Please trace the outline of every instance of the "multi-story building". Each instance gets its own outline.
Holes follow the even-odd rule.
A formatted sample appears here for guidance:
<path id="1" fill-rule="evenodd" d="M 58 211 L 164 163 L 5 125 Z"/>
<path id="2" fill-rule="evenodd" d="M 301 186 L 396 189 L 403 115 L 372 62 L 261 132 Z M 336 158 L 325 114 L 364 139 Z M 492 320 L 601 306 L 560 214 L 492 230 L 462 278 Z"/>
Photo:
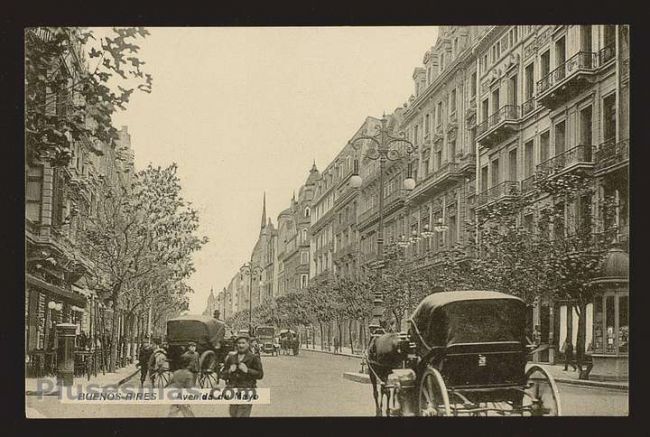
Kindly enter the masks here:
<path id="1" fill-rule="evenodd" d="M 455 247 L 464 247 L 468 237 L 468 222 L 472 220 L 474 214 L 476 158 L 474 147 L 475 112 L 476 104 L 476 69 L 472 54 L 472 46 L 478 39 L 484 28 L 478 27 L 441 26 L 436 44 L 424 54 L 423 66 L 415 69 L 413 76 L 415 90 L 404 110 L 400 127 L 417 147 L 412 175 L 417 184 L 406 198 L 406 213 L 399 216 L 407 218 L 407 224 L 397 227 L 406 231 L 404 237 L 418 236 L 409 250 L 416 268 L 426 268 L 436 263 L 438 254 L 443 250 Z M 447 226 L 447 232 L 432 232 L 439 223 Z M 407 176 L 402 174 L 394 185 L 401 187 L 400 181 Z M 387 235 L 388 240 L 395 239 L 395 235 Z M 405 197 L 402 189 L 401 198 Z"/>
<path id="2" fill-rule="evenodd" d="M 550 238 L 567 238 L 593 217 L 596 232 L 612 232 L 612 237 L 627 241 L 627 166 L 629 142 L 627 135 L 627 70 L 629 63 L 628 48 L 617 42 L 624 40 L 625 27 L 610 25 L 559 25 L 555 26 L 497 26 L 490 29 L 473 48 L 476 59 L 478 99 L 478 125 L 476 129 L 478 164 L 478 210 L 499 202 L 506 202 L 520 196 L 536 196 L 521 216 L 522 224 L 531 230 L 535 229 L 544 210 L 554 210 L 566 219 L 553 222 L 547 231 Z M 533 310 L 533 323 L 540 326 L 542 342 L 552 346 L 539 359 L 553 361 L 555 352 L 565 338 L 571 338 L 576 345 L 577 315 L 566 302 L 543 300 Z M 596 189 L 596 196 L 585 195 L 572 198 L 535 192 L 539 184 L 571 173 L 591 177 Z M 587 344 L 592 342 L 593 304 L 587 307 Z M 606 207 L 607 200 L 613 200 L 614 209 Z"/>
<path id="3" fill-rule="evenodd" d="M 348 142 L 329 165 L 324 169 L 317 183 L 313 203 L 311 228 L 312 236 L 312 250 L 313 258 L 310 271 L 310 278 L 323 278 L 331 275 L 344 276 L 354 276 L 358 273 L 359 259 L 359 232 L 357 228 L 359 212 L 359 190 L 350 187 L 349 180 L 355 171 L 354 165 L 367 150 L 368 140 L 355 141 L 355 146 Z M 368 117 L 349 141 L 353 141 L 360 136 L 374 134 L 375 129 L 381 122 L 376 118 Z M 361 170 L 367 168 L 362 165 Z"/>
<path id="4" fill-rule="evenodd" d="M 376 261 L 379 218 L 379 195 L 383 196 L 383 240 L 385 244 L 411 240 L 407 253 L 414 269 L 432 268 L 448 248 L 463 248 L 467 256 L 473 256 L 472 234 L 477 234 L 477 214 L 494 204 L 528 196 L 529 201 L 518 221 L 531 231 L 537 230 L 543 210 L 552 209 L 564 217 L 548 227 L 549 238 L 567 237 L 591 216 L 593 232 L 608 241 L 615 240 L 626 247 L 628 239 L 629 84 L 629 56 L 628 27 L 612 25 L 580 25 L 524 26 L 440 26 L 437 42 L 424 54 L 423 64 L 413 70 L 414 92 L 404 105 L 385 118 L 388 128 L 396 135 L 402 134 L 418 147 L 414 153 L 384 164 L 383 193 L 379 193 L 379 162 L 367 155 L 371 143 L 359 141 L 360 151 L 347 144 L 320 174 L 313 167 L 308 181 L 312 183 L 309 263 L 309 278 L 316 279 L 357 275 Z M 542 299 L 530 307 L 530 324 L 540 326 L 542 341 L 550 347 L 536 358 L 543 361 L 554 361 L 558 345 L 568 337 L 576 343 L 577 317 L 570 303 Z M 606 293 L 601 302 L 587 307 L 587 342 L 604 351 L 625 342 L 612 333 L 627 332 L 627 297 L 615 298 Z M 289 289 L 295 263 L 289 255 L 296 249 L 289 243 L 300 236 L 293 205 L 279 215 L 278 273 L 280 294 Z M 582 174 L 592 182 L 594 195 L 568 199 L 536 189 L 551 179 L 570 174 Z M 382 121 L 369 116 L 353 137 L 374 135 Z M 362 182 L 359 190 L 348 187 L 356 159 Z M 413 190 L 405 192 L 402 182 L 410 175 L 417 181 Z M 614 323 L 611 312 L 618 314 Z"/>
<path id="5" fill-rule="evenodd" d="M 264 194 L 261 223 L 258 238 L 251 255 L 251 262 L 253 266 L 261 269 L 261 275 L 253 271 L 252 282 L 248 276 L 249 273 L 244 273 L 246 286 L 252 288 L 245 297 L 247 308 L 249 296 L 252 298 L 252 307 L 255 308 L 267 300 L 273 298 L 275 294 L 274 284 L 276 286 L 275 258 L 276 254 L 277 232 L 270 218 L 267 219 L 266 210 L 266 198 Z"/>
<path id="6" fill-rule="evenodd" d="M 281 212 L 278 217 L 277 259 L 278 271 L 278 285 L 277 292 L 278 296 L 306 288 L 309 282 L 310 248 L 311 234 L 310 230 L 311 220 L 311 206 L 316 182 L 319 177 L 319 173 L 314 162 L 305 184 L 300 187 L 298 199 L 293 196 L 290 207 Z"/>
<path id="7" fill-rule="evenodd" d="M 110 144 L 105 144 L 93 138 L 84 137 L 79 141 L 71 141 L 71 159 L 67 166 L 54 166 L 46 160 L 29 159 L 26 164 L 25 236 L 26 240 L 25 341 L 27 351 L 46 349 L 52 337 L 54 323 L 67 322 L 78 324 L 79 330 L 91 335 L 97 330 L 94 322 L 97 302 L 85 283 L 85 274 L 94 267 L 78 247 L 77 240 L 87 211 L 100 201 L 90 180 L 92 176 L 104 175 L 113 187 L 129 187 L 133 173 L 133 154 L 127 128 L 122 126 L 118 140 Z M 46 90 L 43 100 L 47 114 L 65 118 L 70 112 L 71 105 L 78 99 L 69 86 Z M 56 69 L 69 84 L 88 68 L 82 51 L 75 47 L 57 61 Z M 31 30 L 27 33 L 26 38 L 47 38 L 47 31 Z M 118 147 L 123 148 L 125 153 L 118 151 Z"/>

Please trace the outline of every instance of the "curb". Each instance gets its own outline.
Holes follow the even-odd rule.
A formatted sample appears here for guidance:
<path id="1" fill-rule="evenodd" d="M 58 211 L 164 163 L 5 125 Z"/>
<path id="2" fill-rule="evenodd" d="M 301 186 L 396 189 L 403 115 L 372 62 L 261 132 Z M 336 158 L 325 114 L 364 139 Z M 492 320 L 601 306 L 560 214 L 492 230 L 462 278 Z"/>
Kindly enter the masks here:
<path id="1" fill-rule="evenodd" d="M 625 384 L 604 382 L 588 380 L 578 380 L 563 378 L 554 378 L 556 382 L 562 384 L 574 385 L 586 387 L 599 388 L 605 388 L 613 390 L 622 391 L 629 391 L 629 385 Z"/>
<path id="2" fill-rule="evenodd" d="M 358 354 L 342 353 L 335 353 L 331 351 L 322 350 L 316 349 L 311 349 L 305 348 L 301 350 L 304 350 L 310 352 L 324 353 L 327 354 L 339 356 L 343 356 L 352 358 L 356 358 L 361 359 L 362 355 Z"/>
<path id="3" fill-rule="evenodd" d="M 371 384 L 370 379 L 368 374 L 359 373 L 355 372 L 344 372 L 343 375 L 343 379 L 349 380 L 354 382 L 366 384 Z"/>

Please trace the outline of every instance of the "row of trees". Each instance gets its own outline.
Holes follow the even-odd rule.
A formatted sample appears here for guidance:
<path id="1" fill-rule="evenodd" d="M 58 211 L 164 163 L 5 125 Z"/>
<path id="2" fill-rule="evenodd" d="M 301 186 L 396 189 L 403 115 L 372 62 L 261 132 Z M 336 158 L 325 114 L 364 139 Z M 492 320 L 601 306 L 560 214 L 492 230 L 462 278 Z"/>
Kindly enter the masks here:
<path id="1" fill-rule="evenodd" d="M 340 327 L 345 323 L 368 320 L 371 314 L 373 290 L 382 289 L 385 313 L 399 327 L 405 314 L 409 314 L 424 297 L 432 292 L 468 289 L 503 291 L 518 296 L 531 305 L 540 298 L 565 302 L 578 313 L 577 353 L 580 358 L 585 352 L 586 326 L 586 306 L 593 301 L 593 289 L 589 283 L 600 274 L 599 267 L 604 254 L 612 242 L 593 232 L 596 217 L 606 217 L 613 209 L 607 201 L 600 204 L 600 215 L 591 202 L 594 195 L 594 180 L 587 174 L 571 174 L 540 180 L 529 196 L 515 196 L 509 201 L 495 203 L 481 209 L 474 221 L 468 222 L 469 241 L 436 254 L 436 262 L 425 268 L 414 268 L 413 259 L 406 256 L 406 250 L 397 245 L 386 246 L 383 275 L 371 271 L 362 279 L 326 279 L 312 284 L 303 291 L 283 296 L 254 310 L 254 324 L 265 323 L 287 326 L 311 325 L 320 327 L 322 340 L 324 325 L 334 322 Z M 236 314 L 233 321 L 243 327 L 248 325 L 248 312 Z M 535 209 L 536 213 L 535 228 L 523 218 Z"/>
<path id="2" fill-rule="evenodd" d="M 158 318 L 166 314 L 177 314 L 188 307 L 189 294 L 193 290 L 184 282 L 194 271 L 192 256 L 208 239 L 197 235 L 199 223 L 197 212 L 181 196 L 181 186 L 177 174 L 177 166 L 173 164 L 165 168 L 149 166 L 135 175 L 133 184 L 129 187 L 114 187 L 100 181 L 95 184 L 99 189 L 99 201 L 83 218 L 84 228 L 78 240 L 80 250 L 90 259 L 94 266 L 87 274 L 87 282 L 99 296 L 113 304 L 113 326 L 117 326 L 119 314 L 125 315 L 127 342 L 132 343 L 135 323 L 151 310 L 155 326 Z M 114 328 L 111 333 L 111 362 L 115 363 L 117 359 L 118 331 Z"/>
<path id="3" fill-rule="evenodd" d="M 63 193 L 73 204 L 66 222 L 75 221 L 74 238 L 69 241 L 75 251 L 89 261 L 90 268 L 83 274 L 87 285 L 101 301 L 112 307 L 110 370 L 115 370 L 120 345 L 133 344 L 135 332 L 142 332 L 142 322 L 147 318 L 154 327 L 187 308 L 191 289 L 185 281 L 193 273 L 192 255 L 208 241 L 198 235 L 198 213 L 181 195 L 181 187 L 175 163 L 165 168 L 150 166 L 130 176 L 130 158 L 119 142 L 118 132 L 113 125 L 113 115 L 126 107 L 134 92 L 151 93 L 153 77 L 143 69 L 145 62 L 139 58 L 139 43 L 150 33 L 142 27 L 118 27 L 98 30 L 66 27 L 39 27 L 27 29 L 25 34 L 26 128 L 26 156 L 30 166 L 47 165 L 62 173 L 73 171 L 72 158 L 83 159 L 85 171 L 76 173 L 74 180 L 68 178 Z M 123 338 L 119 338 L 119 317 L 123 317 Z M 75 156 L 75 149 L 85 150 Z"/>

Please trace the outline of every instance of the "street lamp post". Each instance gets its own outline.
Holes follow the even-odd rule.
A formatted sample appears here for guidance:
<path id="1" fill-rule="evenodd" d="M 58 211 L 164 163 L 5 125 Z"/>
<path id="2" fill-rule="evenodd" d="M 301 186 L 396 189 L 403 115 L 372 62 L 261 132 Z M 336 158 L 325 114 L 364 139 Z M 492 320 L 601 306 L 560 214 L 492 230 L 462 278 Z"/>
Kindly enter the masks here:
<path id="1" fill-rule="evenodd" d="M 253 277 L 256 275 L 261 275 L 263 271 L 262 267 L 254 265 L 252 260 L 245 264 L 240 268 L 241 276 L 242 281 L 243 279 L 243 274 L 249 275 L 249 335 L 252 335 L 252 295 Z"/>
<path id="2" fill-rule="evenodd" d="M 402 148 L 408 157 L 416 150 L 416 146 L 405 138 L 403 131 L 397 136 L 392 135 L 387 125 L 387 119 L 385 115 L 381 118 L 381 125 L 376 127 L 378 132 L 375 136 L 360 135 L 348 143 L 357 151 L 359 148 L 358 141 L 370 141 L 371 146 L 366 150 L 365 157 L 369 159 L 379 161 L 379 212 L 377 245 L 380 277 L 382 276 L 384 267 L 383 240 L 384 176 L 384 168 L 387 161 L 395 161 L 403 159 Z M 376 328 L 381 327 L 383 312 L 383 291 L 377 288 L 373 302 L 373 318 L 370 328 Z M 353 175 L 350 179 L 350 185 L 354 188 L 360 188 L 362 180 L 358 173 L 358 161 L 355 159 Z M 414 188 L 415 182 L 411 175 L 411 165 L 409 160 L 408 164 L 407 177 L 404 181 L 404 189 L 409 191 Z M 401 149 L 398 145 L 402 145 Z"/>

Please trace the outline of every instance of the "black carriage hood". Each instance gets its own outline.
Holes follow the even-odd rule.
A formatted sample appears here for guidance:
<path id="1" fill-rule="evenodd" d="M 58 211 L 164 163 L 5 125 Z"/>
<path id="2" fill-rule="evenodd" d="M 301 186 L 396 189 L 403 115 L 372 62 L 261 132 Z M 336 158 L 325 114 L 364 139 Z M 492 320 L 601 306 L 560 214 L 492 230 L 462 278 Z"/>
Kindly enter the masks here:
<path id="1" fill-rule="evenodd" d="M 510 341 L 525 342 L 526 305 L 522 300 L 514 296 L 502 293 L 489 291 L 456 291 L 435 293 L 428 296 L 422 300 L 410 318 L 411 328 L 415 337 L 416 343 L 428 350 L 434 347 L 445 347 L 453 344 L 466 343 L 476 343 Z"/>
<path id="2" fill-rule="evenodd" d="M 187 315 L 168 320 L 167 325 L 167 341 L 170 343 L 182 343 L 190 341 L 194 341 L 205 346 L 216 347 L 218 343 L 224 339 L 227 327 L 225 323 L 210 316 L 196 315 Z"/>

